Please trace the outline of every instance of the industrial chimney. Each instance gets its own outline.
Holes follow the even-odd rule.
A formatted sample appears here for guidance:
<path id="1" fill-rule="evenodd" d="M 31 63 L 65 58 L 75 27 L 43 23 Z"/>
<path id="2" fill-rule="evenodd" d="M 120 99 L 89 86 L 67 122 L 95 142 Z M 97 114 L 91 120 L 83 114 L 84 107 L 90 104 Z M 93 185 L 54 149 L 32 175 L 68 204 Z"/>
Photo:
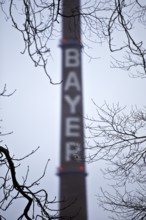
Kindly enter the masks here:
<path id="1" fill-rule="evenodd" d="M 61 42 L 62 56 L 62 77 L 63 81 L 62 86 L 61 130 L 60 166 L 58 172 L 60 180 L 60 216 L 67 217 L 71 219 L 73 216 L 75 220 L 87 220 L 86 188 L 86 175 L 84 158 L 84 146 L 83 103 L 82 85 L 81 62 L 81 49 L 82 49 L 80 29 L 80 0 L 63 0 L 62 6 L 63 14 L 63 34 Z"/>

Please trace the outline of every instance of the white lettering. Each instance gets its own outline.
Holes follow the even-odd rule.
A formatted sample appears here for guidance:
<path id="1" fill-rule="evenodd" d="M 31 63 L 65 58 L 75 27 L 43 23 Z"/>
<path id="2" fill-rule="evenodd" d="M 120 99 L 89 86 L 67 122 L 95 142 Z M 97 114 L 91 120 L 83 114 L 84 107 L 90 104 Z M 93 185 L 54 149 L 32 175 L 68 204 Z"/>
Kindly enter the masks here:
<path id="1" fill-rule="evenodd" d="M 66 161 L 77 160 L 82 159 L 80 157 L 80 153 L 81 149 L 80 148 L 80 144 L 75 142 L 67 142 L 66 145 L 66 153 L 65 157 L 66 155 L 65 159 Z"/>
<path id="2" fill-rule="evenodd" d="M 69 104 L 70 108 L 70 112 L 71 114 L 75 114 L 76 112 L 76 107 L 79 102 L 80 98 L 80 95 L 75 96 L 75 97 L 73 100 L 69 95 L 65 95 L 64 97 L 68 104 Z"/>
<path id="3" fill-rule="evenodd" d="M 75 117 L 77 113 L 77 107 L 81 99 L 81 95 L 77 92 L 81 91 L 80 79 L 78 75 L 78 71 L 77 73 L 75 68 L 71 71 L 69 69 L 65 83 L 64 88 L 64 90 L 67 94 L 64 95 L 64 99 L 68 105 L 69 111 L 70 116 L 65 118 L 65 137 L 68 138 L 65 143 L 65 161 L 70 162 L 68 161 L 75 160 L 80 160 L 81 158 L 81 148 L 80 143 L 72 141 L 76 138 L 80 137 L 81 133 L 80 128 L 81 130 L 80 124 L 80 120 L 81 120 L 80 116 Z M 74 68 L 79 67 L 80 65 L 80 50 L 77 48 L 66 48 L 65 53 L 65 67 L 68 68 Z M 74 96 L 73 97 L 70 93 L 69 95 L 70 89 L 74 90 L 73 92 Z M 71 115 L 75 115 L 72 118 Z"/>
<path id="4" fill-rule="evenodd" d="M 68 67 L 78 67 L 79 65 L 79 51 L 77 49 L 73 48 L 68 48 L 70 49 L 66 49 L 65 54 L 65 66 Z"/>
<path id="5" fill-rule="evenodd" d="M 65 91 L 66 91 L 70 89 L 70 87 L 75 87 L 77 91 L 80 91 L 80 86 L 79 81 L 75 72 L 73 70 L 71 73 L 70 71 L 66 81 L 65 88 L 64 86 Z"/>
<path id="6" fill-rule="evenodd" d="M 79 122 L 80 122 L 80 118 L 76 117 L 67 117 L 66 120 L 66 134 L 65 132 L 67 138 L 68 137 L 79 137 L 80 135 L 79 131 L 80 127 Z"/>

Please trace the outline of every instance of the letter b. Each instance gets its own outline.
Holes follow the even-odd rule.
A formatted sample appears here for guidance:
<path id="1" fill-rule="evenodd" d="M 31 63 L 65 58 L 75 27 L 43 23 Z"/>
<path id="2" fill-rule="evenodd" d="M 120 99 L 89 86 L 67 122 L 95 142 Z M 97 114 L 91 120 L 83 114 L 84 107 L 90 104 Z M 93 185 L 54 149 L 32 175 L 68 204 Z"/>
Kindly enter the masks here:
<path id="1" fill-rule="evenodd" d="M 78 50 L 74 48 L 69 48 L 71 49 L 66 49 L 65 54 L 65 67 L 78 67 L 79 65 L 79 51 Z"/>

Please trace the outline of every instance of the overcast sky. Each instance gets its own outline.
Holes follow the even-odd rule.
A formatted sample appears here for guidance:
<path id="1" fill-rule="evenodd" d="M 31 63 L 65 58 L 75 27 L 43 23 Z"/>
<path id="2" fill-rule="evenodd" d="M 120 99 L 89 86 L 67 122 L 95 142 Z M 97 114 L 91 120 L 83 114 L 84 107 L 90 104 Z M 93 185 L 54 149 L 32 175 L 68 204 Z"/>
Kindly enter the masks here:
<path id="1" fill-rule="evenodd" d="M 16 157 L 21 157 L 28 153 L 39 146 L 41 147 L 38 152 L 30 158 L 24 162 L 23 166 L 19 171 L 18 176 L 25 174 L 27 164 L 31 166 L 30 176 L 30 180 L 40 175 L 48 158 L 50 159 L 46 177 L 42 184 L 46 187 L 51 199 L 56 196 L 58 197 L 58 178 L 56 175 L 56 171 L 59 164 L 60 134 L 60 111 L 61 85 L 52 86 L 41 68 L 35 68 L 27 54 L 23 55 L 20 53 L 24 47 L 21 35 L 12 27 L 10 22 L 6 22 L 3 15 L 1 15 L 0 30 L 1 30 L 0 39 L 0 58 L 1 62 L 0 79 L 0 86 L 1 90 L 6 82 L 8 93 L 16 90 L 15 94 L 8 98 L 0 98 L 0 113 L 3 120 L 1 124 L 3 133 L 13 131 L 12 135 L 4 137 L 3 143 L 9 147 L 11 154 L 15 154 Z M 132 105 L 136 105 L 140 107 L 146 104 L 145 96 L 146 92 L 145 79 L 131 79 L 126 72 L 116 69 L 111 69 L 110 66 L 111 57 L 108 50 L 107 45 L 92 45 L 88 52 L 95 57 L 100 58 L 90 60 L 83 50 L 83 61 L 82 65 L 84 106 L 84 116 L 96 116 L 96 109 L 92 102 L 92 98 L 99 106 L 105 101 L 110 104 L 119 102 L 121 106 L 127 105 L 129 109 Z M 97 206 L 97 201 L 96 194 L 98 194 L 101 186 L 106 188 L 108 183 L 102 178 L 100 170 L 105 164 L 102 162 L 86 165 L 88 174 L 87 181 L 87 188 L 88 210 L 89 220 L 108 220 L 107 214 Z M 58 45 L 60 40 L 59 38 L 50 42 L 51 54 L 48 65 L 48 71 L 56 83 L 61 79 L 61 50 Z M 10 210 L 9 216 L 14 211 Z"/>

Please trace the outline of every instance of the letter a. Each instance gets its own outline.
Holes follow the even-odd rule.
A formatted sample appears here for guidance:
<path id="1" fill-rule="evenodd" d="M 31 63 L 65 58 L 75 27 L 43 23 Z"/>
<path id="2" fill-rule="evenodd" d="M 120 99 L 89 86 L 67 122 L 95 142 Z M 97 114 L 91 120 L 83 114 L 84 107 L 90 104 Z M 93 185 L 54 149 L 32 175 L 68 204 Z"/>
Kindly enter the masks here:
<path id="1" fill-rule="evenodd" d="M 80 91 L 80 88 L 79 81 L 75 72 L 73 71 L 71 72 L 69 72 L 69 74 L 67 78 L 66 83 L 64 89 L 65 87 L 65 91 L 67 91 L 71 88 L 69 87 L 75 87 L 77 91 Z"/>

